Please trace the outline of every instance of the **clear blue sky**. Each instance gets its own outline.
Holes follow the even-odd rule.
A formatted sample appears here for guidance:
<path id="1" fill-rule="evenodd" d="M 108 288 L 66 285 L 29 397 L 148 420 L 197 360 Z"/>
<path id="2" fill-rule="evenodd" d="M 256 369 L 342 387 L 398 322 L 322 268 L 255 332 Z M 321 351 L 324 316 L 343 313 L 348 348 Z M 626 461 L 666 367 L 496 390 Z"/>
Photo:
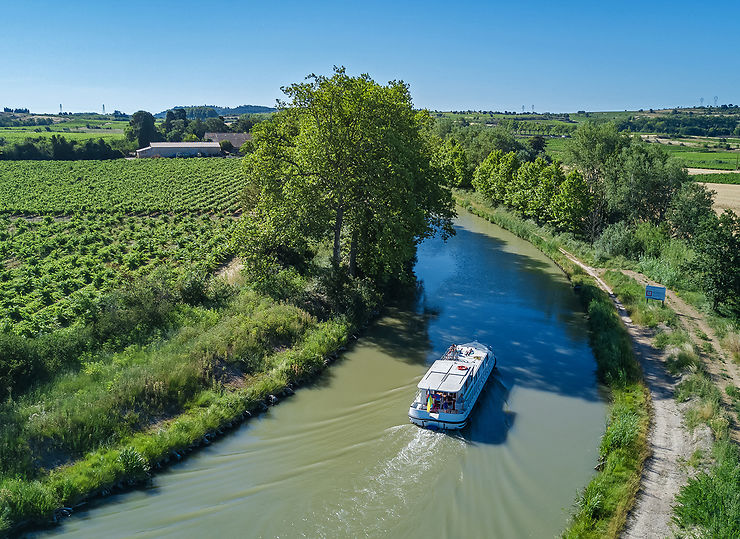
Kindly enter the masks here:
<path id="1" fill-rule="evenodd" d="M 307 73 L 329 74 L 333 65 L 345 65 L 350 73 L 368 72 L 378 82 L 401 78 L 410 84 L 415 106 L 433 109 L 521 110 L 522 105 L 540 111 L 613 110 L 697 105 L 701 96 L 709 105 L 717 95 L 720 103 L 740 103 L 740 7 L 736 1 L 695 2 L 635 1 L 530 2 L 466 1 L 280 1 L 74 1 L 0 0 L 3 33 L 0 51 L 0 106 L 27 107 L 36 112 L 58 112 L 60 102 L 68 112 L 118 109 L 128 113 L 140 109 L 157 112 L 175 105 L 208 104 L 231 106 L 242 104 L 273 105 L 282 85 L 301 80 Z"/>

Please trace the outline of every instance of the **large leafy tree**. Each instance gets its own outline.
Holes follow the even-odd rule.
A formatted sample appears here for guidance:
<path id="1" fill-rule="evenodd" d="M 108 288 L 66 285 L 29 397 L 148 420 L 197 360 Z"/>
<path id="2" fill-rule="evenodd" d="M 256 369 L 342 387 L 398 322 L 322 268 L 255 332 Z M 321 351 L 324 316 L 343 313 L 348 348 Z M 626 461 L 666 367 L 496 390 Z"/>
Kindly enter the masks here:
<path id="1" fill-rule="evenodd" d="M 699 183 L 687 182 L 674 195 L 668 208 L 667 219 L 677 237 L 683 239 L 692 239 L 699 232 L 704 221 L 709 220 L 715 217 L 713 209 L 713 199 L 716 192 L 709 190 Z"/>
<path id="2" fill-rule="evenodd" d="M 579 232 L 592 214 L 593 196 L 588 184 L 582 174 L 577 171 L 572 171 L 560 185 L 551 200 L 549 212 L 553 223 L 561 229 L 573 232 Z"/>
<path id="3" fill-rule="evenodd" d="M 455 139 L 448 139 L 438 149 L 438 155 L 439 165 L 443 170 L 446 176 L 452 178 L 451 184 L 455 187 L 462 188 L 471 188 L 473 177 L 473 169 L 469 164 L 466 151 Z"/>
<path id="4" fill-rule="evenodd" d="M 451 221 L 454 208 L 443 170 L 435 164 L 434 146 L 426 134 L 430 120 L 428 113 L 414 111 L 407 84 L 394 80 L 383 87 L 366 75 L 351 77 L 341 68 L 336 68 L 332 77 L 310 75 L 306 81 L 282 88 L 288 99 L 273 118 L 253 128 L 253 152 L 245 158 L 245 169 L 249 182 L 244 198 L 247 212 L 243 221 L 241 238 L 247 258 L 254 264 L 263 263 L 268 254 L 300 253 L 311 243 L 330 239 L 334 267 L 346 266 L 352 275 L 360 274 L 379 279 L 405 276 L 420 241 L 440 230 L 445 237 L 453 233 Z"/>
<path id="5" fill-rule="evenodd" d="M 688 173 L 680 164 L 670 159 L 667 153 L 657 145 L 649 145 L 638 139 L 632 139 L 629 145 L 622 148 L 620 152 L 611 158 L 603 179 L 610 222 L 622 220 L 634 222 L 639 221 L 646 221 L 658 224 L 664 220 L 672 199 L 681 186 L 689 181 Z"/>
<path id="6" fill-rule="evenodd" d="M 129 125 L 126 129 L 126 138 L 130 141 L 136 141 L 138 148 L 142 148 L 148 146 L 150 142 L 160 140 L 161 136 L 155 125 L 155 119 L 151 113 L 144 111 L 137 111 L 130 117 Z"/>
<path id="7" fill-rule="evenodd" d="M 568 149 L 568 160 L 578 168 L 588 187 L 591 197 L 590 211 L 587 217 L 586 230 L 592 242 L 598 237 L 607 220 L 607 205 L 604 184 L 604 177 L 613 165 L 614 161 L 624 148 L 628 146 L 630 142 L 629 136 L 618 131 L 616 125 L 612 123 L 599 124 L 592 122 L 586 122 L 578 127 L 574 134 Z"/>
<path id="8" fill-rule="evenodd" d="M 697 255 L 690 266 L 698 283 L 704 290 L 712 301 L 715 311 L 721 303 L 736 309 L 740 306 L 740 219 L 733 211 L 727 210 L 719 218 L 707 219 L 702 222 L 701 230 L 697 235 L 693 243 Z"/>

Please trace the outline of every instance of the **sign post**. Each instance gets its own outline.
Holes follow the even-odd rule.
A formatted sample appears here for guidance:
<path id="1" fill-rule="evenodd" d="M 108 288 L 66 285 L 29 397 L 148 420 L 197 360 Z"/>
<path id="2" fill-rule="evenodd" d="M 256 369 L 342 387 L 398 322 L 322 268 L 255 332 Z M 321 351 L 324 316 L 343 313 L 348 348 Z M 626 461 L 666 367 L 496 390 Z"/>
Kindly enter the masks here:
<path id="1" fill-rule="evenodd" d="M 647 285 L 645 289 L 646 305 L 650 299 L 657 300 L 661 301 L 664 305 L 666 293 L 666 287 Z"/>

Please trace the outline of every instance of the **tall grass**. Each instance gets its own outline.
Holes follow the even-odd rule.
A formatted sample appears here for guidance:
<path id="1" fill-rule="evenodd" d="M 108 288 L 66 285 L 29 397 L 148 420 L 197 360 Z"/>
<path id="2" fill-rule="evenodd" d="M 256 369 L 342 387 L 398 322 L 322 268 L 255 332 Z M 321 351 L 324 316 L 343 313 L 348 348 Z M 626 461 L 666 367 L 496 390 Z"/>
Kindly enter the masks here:
<path id="1" fill-rule="evenodd" d="M 697 526 L 703 531 L 702 535 L 709 537 L 740 537 L 740 454 L 736 445 L 728 440 L 722 440 L 716 444 L 713 450 L 714 463 L 710 470 L 690 479 L 688 483 L 677 496 L 677 504 L 674 509 L 676 515 L 675 519 L 678 525 L 694 534 Z"/>
<path id="2" fill-rule="evenodd" d="M 308 280 L 286 288 L 285 282 L 297 282 L 295 276 L 275 275 L 270 290 L 284 299 L 274 299 L 261 291 L 245 287 L 223 308 L 192 307 L 178 330 L 166 339 L 147 344 L 132 344 L 122 351 L 83 355 L 79 367 L 0 405 L 0 535 L 25 522 L 46 521 L 57 507 L 76 503 L 90 495 L 104 491 L 125 480 L 146 478 L 152 466 L 202 441 L 205 435 L 241 420 L 245 413 L 259 409 L 270 394 L 280 394 L 288 385 L 301 383 L 325 367 L 325 358 L 343 345 L 351 332 L 377 308 L 378 295 L 366 290 L 366 283 L 343 282 L 340 289 L 333 289 L 335 305 L 331 300 L 307 301 Z M 296 305 L 306 302 L 322 305 L 323 321 Z M 347 305 L 351 306 L 351 317 L 338 312 Z"/>

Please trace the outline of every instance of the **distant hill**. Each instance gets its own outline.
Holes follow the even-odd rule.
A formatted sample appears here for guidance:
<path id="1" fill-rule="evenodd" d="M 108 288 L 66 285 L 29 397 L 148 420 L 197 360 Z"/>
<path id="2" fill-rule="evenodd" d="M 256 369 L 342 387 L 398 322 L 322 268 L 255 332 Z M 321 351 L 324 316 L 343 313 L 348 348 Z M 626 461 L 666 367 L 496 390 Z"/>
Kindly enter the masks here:
<path id="1" fill-rule="evenodd" d="M 270 107 L 255 105 L 242 105 L 235 107 L 223 107 L 212 105 L 205 105 L 201 106 L 177 106 L 171 108 L 181 108 L 186 110 L 187 119 L 193 119 L 198 118 L 203 119 L 211 117 L 260 113 L 266 113 L 275 112 L 277 109 Z M 153 115 L 157 118 L 165 118 L 167 110 Z"/>

